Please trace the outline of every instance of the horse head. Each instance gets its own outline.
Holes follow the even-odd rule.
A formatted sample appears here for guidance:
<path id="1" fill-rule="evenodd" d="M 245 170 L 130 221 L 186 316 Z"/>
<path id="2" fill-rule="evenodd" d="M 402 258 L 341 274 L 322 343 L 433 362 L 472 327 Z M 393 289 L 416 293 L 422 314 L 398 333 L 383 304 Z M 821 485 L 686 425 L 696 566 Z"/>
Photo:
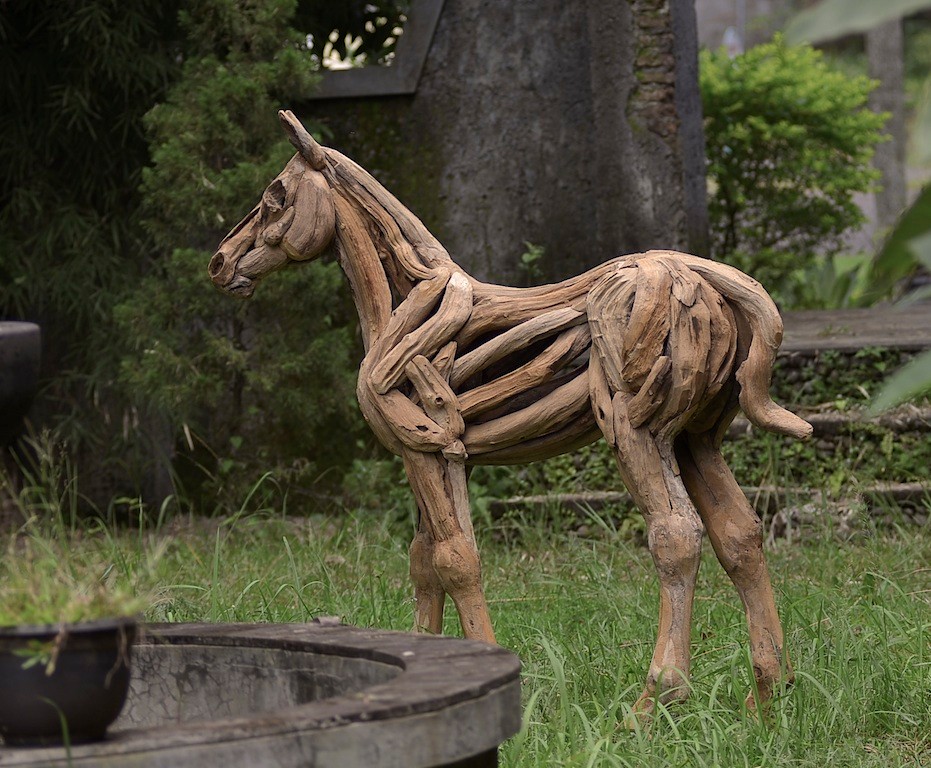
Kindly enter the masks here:
<path id="1" fill-rule="evenodd" d="M 224 238 L 209 264 L 208 272 L 215 285 L 224 292 L 244 298 L 251 297 L 258 280 L 290 263 L 312 260 L 324 252 L 335 235 L 335 210 L 330 189 L 323 173 L 327 161 L 325 152 L 290 111 L 279 111 L 279 118 L 292 143 L 298 151 L 283 170 L 266 188 L 258 205 Z"/>

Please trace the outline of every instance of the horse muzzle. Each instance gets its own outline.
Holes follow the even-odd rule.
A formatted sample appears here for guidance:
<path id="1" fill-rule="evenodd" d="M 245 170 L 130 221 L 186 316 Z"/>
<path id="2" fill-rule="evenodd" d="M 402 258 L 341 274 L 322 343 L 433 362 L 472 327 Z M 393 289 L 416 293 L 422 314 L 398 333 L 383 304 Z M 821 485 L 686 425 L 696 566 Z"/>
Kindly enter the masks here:
<path id="1" fill-rule="evenodd" d="M 237 268 L 242 257 L 255 247 L 256 231 L 258 209 L 256 209 L 240 223 L 234 231 L 223 240 L 208 264 L 208 273 L 215 286 L 221 290 L 227 291 L 237 274 Z"/>
<path id="2" fill-rule="evenodd" d="M 233 278 L 231 282 L 220 289 L 225 293 L 239 298 L 248 299 L 253 295 L 255 288 L 255 281 L 249 278 L 240 275 Z"/>
<path id="3" fill-rule="evenodd" d="M 248 299 L 254 291 L 255 285 L 254 279 L 238 273 L 237 267 L 242 257 L 232 253 L 226 252 L 222 246 L 212 257 L 208 266 L 208 273 L 213 283 L 221 292 Z"/>

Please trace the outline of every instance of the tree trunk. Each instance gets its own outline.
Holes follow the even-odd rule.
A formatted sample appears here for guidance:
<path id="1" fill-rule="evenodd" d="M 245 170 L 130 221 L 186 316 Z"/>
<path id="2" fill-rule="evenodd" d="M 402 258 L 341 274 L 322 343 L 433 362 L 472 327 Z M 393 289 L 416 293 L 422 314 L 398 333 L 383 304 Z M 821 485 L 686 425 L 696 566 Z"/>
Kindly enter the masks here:
<path id="1" fill-rule="evenodd" d="M 333 130 L 332 144 L 368 168 L 423 220 L 459 263 L 479 278 L 518 284 L 552 281 L 573 275 L 622 253 L 663 247 L 705 253 L 707 237 L 703 131 L 698 87 L 696 26 L 693 0 L 590 0 L 574 3 L 551 0 L 445 0 L 414 96 L 330 101 L 313 105 L 313 115 L 327 119 Z M 528 241 L 546 249 L 537 275 L 522 274 L 521 256 Z"/>
<path id="2" fill-rule="evenodd" d="M 866 35 L 866 47 L 869 65 L 869 76 L 879 81 L 879 85 L 870 96 L 870 107 L 877 112 L 889 112 L 890 116 L 886 129 L 892 139 L 877 146 L 873 164 L 881 173 L 881 189 L 876 193 L 877 213 L 877 222 L 881 230 L 890 227 L 901 213 L 906 205 L 905 151 L 906 145 L 905 112 L 903 82 L 904 54 L 902 24 L 900 19 L 877 26 Z"/>

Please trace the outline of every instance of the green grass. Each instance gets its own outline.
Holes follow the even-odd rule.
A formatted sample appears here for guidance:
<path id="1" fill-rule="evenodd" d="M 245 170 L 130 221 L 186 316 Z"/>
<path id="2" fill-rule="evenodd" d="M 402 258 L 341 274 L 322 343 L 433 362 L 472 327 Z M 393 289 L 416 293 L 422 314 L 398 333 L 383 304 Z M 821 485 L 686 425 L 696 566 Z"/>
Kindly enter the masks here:
<path id="1" fill-rule="evenodd" d="M 638 694 L 652 649 L 657 615 L 657 589 L 649 553 L 594 516 L 584 538 L 540 520 L 527 519 L 493 530 L 486 525 L 480 531 L 485 561 L 485 579 L 500 643 L 519 654 L 523 662 L 524 730 L 501 749 L 504 766 L 692 766 L 762 768 L 769 766 L 928 766 L 931 756 L 931 534 L 913 528 L 874 534 L 846 544 L 825 539 L 777 547 L 769 555 L 790 650 L 798 676 L 797 684 L 775 703 L 770 724 L 762 725 L 741 708 L 751 680 L 743 614 L 734 591 L 706 546 L 695 612 L 693 694 L 688 702 L 660 715 L 649 730 L 631 733 L 616 727 Z M 101 571 L 157 595 L 146 616 L 153 621 L 304 622 L 318 615 L 336 615 L 355 625 L 406 630 L 413 624 L 406 555 L 409 526 L 376 514 L 295 519 L 268 512 L 245 512 L 220 521 L 177 516 L 137 530 L 77 525 L 57 529 L 72 551 L 100 562 Z M 457 632 L 451 609 L 446 630 Z"/>

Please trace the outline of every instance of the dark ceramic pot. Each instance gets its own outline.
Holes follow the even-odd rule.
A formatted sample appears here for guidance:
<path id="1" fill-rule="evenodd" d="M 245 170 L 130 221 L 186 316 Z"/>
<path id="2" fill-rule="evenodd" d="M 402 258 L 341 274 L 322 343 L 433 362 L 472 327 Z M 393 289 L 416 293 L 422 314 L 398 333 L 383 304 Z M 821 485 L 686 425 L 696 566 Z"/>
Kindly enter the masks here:
<path id="1" fill-rule="evenodd" d="M 22 431 L 24 418 L 30 406 L 36 391 L 39 373 L 41 342 L 40 327 L 34 323 L 7 321 L 1 321 L 0 326 L 0 446 L 8 446 Z"/>
<path id="2" fill-rule="evenodd" d="M 107 728 L 117 717 L 125 701 L 129 682 L 130 649 L 136 634 L 136 621 L 130 617 L 65 625 L 0 627 L 0 734 L 6 744 L 23 746 L 89 742 L 103 739 Z M 24 668 L 24 664 L 35 651 L 37 644 L 59 645 L 59 649 L 53 673 L 49 675 L 43 662 Z"/>

